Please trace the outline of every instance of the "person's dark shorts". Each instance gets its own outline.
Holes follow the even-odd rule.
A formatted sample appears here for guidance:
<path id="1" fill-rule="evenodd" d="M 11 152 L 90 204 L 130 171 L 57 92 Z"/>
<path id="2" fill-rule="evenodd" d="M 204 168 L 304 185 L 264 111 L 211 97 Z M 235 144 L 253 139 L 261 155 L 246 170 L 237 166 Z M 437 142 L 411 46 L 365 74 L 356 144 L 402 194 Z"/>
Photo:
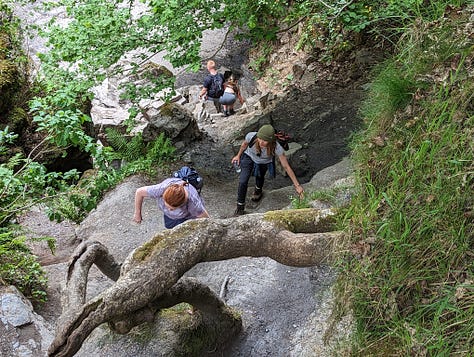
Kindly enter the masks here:
<path id="1" fill-rule="evenodd" d="M 188 218 L 175 219 L 171 219 L 171 218 L 165 215 L 164 214 L 164 219 L 165 227 L 168 229 L 170 229 L 188 220 Z"/>

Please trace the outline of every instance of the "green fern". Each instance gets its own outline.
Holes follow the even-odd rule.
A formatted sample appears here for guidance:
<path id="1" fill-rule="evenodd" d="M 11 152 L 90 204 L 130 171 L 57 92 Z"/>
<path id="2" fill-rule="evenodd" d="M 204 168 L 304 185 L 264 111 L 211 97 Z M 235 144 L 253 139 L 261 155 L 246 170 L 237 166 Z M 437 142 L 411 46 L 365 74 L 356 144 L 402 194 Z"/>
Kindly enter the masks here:
<path id="1" fill-rule="evenodd" d="M 126 160 L 130 161 L 134 161 L 142 159 L 146 154 L 146 147 L 142 137 L 141 132 L 133 137 L 132 138 L 126 147 L 123 158 Z"/>
<path id="2" fill-rule="evenodd" d="M 107 135 L 107 140 L 109 144 L 118 155 L 121 158 L 125 160 L 130 162 L 138 160 L 145 156 L 145 145 L 141 134 L 137 134 L 130 139 L 123 135 L 118 129 L 114 128 L 107 128 L 105 131 Z"/>
<path id="3" fill-rule="evenodd" d="M 159 163 L 170 160 L 173 156 L 176 150 L 174 146 L 173 147 L 169 138 L 165 137 L 164 133 L 160 133 L 160 135 L 152 142 L 149 145 L 147 153 L 147 159 L 152 162 Z"/>
<path id="4" fill-rule="evenodd" d="M 126 146 L 127 144 L 127 140 L 125 137 L 118 129 L 114 128 L 106 128 L 105 131 L 107 137 L 107 141 L 112 148 L 116 151 L 118 152 L 122 152 Z"/>

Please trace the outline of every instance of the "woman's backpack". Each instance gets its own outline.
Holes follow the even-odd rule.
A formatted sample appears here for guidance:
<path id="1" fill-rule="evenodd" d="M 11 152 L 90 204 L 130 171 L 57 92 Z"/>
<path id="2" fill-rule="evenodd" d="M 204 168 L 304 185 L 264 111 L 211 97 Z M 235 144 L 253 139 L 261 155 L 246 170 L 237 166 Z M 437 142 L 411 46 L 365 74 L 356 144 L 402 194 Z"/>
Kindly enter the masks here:
<path id="1" fill-rule="evenodd" d="M 182 180 L 187 182 L 193 186 L 197 191 L 200 195 L 203 184 L 203 179 L 199 174 L 193 167 L 183 166 L 177 171 L 173 172 L 173 177 L 182 179 Z"/>

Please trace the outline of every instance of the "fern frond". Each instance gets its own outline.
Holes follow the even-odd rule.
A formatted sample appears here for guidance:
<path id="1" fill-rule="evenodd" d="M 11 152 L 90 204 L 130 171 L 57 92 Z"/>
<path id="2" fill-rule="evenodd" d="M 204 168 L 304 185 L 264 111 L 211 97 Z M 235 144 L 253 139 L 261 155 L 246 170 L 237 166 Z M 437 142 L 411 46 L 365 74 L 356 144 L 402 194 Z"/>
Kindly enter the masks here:
<path id="1" fill-rule="evenodd" d="M 141 134 L 137 134 L 130 139 L 123 135 L 118 129 L 114 128 L 107 128 L 105 131 L 107 135 L 107 140 L 110 145 L 119 156 L 127 161 L 131 162 L 140 159 L 144 156 L 145 146 L 143 139 Z"/>
<path id="2" fill-rule="evenodd" d="M 160 133 L 160 134 L 153 142 L 149 143 L 147 153 L 147 159 L 153 162 L 158 163 L 171 159 L 176 150 L 176 148 L 171 144 L 171 140 L 169 138 L 165 137 L 164 133 Z"/>

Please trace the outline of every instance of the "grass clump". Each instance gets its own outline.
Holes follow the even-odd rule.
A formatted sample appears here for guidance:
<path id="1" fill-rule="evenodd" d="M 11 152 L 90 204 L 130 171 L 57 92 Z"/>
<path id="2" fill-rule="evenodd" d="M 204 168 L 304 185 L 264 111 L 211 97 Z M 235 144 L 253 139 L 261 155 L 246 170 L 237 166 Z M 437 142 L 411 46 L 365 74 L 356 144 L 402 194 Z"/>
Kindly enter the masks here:
<path id="1" fill-rule="evenodd" d="M 350 233 L 351 245 L 343 267 L 353 310 L 357 322 L 352 355 L 389 356 L 433 356 L 472 355 L 474 342 L 474 279 L 472 257 L 474 253 L 473 191 L 474 185 L 474 85 L 471 78 L 474 49 L 468 30 L 469 13 L 460 10 L 455 16 L 446 16 L 443 20 L 416 26 L 402 38 L 398 55 L 379 70 L 368 99 L 362 109 L 366 127 L 353 141 L 353 155 L 356 166 L 357 193 L 345 215 L 345 230 Z"/>

